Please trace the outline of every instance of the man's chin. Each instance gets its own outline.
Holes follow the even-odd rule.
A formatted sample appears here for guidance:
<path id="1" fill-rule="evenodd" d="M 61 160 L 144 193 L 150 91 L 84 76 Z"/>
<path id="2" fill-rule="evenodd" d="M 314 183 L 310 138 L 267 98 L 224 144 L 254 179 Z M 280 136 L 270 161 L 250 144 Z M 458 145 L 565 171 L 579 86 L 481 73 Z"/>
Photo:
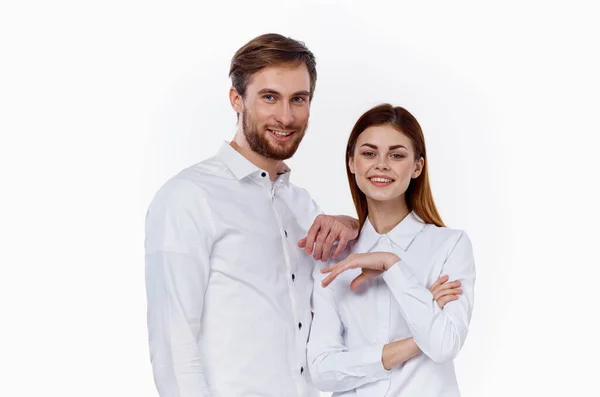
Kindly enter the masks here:
<path id="1" fill-rule="evenodd" d="M 272 158 L 280 160 L 285 160 L 290 158 L 294 155 L 297 150 L 299 146 L 299 142 L 277 142 L 274 144 L 269 141 L 269 151 L 272 156 Z"/>

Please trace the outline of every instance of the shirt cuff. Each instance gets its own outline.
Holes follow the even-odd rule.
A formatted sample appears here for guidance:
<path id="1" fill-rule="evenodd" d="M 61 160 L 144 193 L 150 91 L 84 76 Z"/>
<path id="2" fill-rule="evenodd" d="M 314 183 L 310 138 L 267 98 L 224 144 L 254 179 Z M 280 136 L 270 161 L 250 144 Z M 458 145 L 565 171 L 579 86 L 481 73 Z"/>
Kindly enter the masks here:
<path id="1" fill-rule="evenodd" d="M 381 343 L 365 348 L 363 352 L 363 356 L 361 361 L 365 364 L 365 368 L 368 373 L 370 378 L 374 380 L 381 380 L 386 379 L 390 376 L 391 371 L 384 368 L 382 360 L 385 343 Z"/>

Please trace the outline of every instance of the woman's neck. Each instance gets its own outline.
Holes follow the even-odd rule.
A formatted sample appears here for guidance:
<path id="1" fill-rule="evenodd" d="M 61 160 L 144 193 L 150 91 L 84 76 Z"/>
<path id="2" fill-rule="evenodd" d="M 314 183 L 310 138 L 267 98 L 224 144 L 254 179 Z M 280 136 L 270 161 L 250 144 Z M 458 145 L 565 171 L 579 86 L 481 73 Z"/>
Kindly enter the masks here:
<path id="1" fill-rule="evenodd" d="M 403 196 L 397 200 L 381 201 L 372 200 L 367 198 L 368 213 L 368 217 L 375 230 L 380 234 L 386 234 L 399 224 L 411 211 L 409 209 L 406 203 L 404 196 Z"/>

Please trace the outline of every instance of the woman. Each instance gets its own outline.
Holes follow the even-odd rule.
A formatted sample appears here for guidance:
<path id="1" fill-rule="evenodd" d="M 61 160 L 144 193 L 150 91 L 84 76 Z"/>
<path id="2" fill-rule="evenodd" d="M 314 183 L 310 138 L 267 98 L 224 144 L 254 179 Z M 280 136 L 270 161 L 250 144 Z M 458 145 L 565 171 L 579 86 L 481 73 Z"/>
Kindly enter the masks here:
<path id="1" fill-rule="evenodd" d="M 361 225 L 360 236 L 349 253 L 324 268 L 315 270 L 315 285 L 313 294 L 314 318 L 308 345 L 308 363 L 313 381 L 322 391 L 333 391 L 335 396 L 460 397 L 453 362 L 465 340 L 472 311 L 475 273 L 471 244 L 465 232 L 445 227 L 436 209 L 429 184 L 424 138 L 417 120 L 405 109 L 384 104 L 367 111 L 356 123 L 348 141 L 346 159 L 348 180 Z M 462 287 L 462 294 L 456 293 L 458 282 Z M 457 284 L 446 282 L 450 279 L 457 280 Z"/>

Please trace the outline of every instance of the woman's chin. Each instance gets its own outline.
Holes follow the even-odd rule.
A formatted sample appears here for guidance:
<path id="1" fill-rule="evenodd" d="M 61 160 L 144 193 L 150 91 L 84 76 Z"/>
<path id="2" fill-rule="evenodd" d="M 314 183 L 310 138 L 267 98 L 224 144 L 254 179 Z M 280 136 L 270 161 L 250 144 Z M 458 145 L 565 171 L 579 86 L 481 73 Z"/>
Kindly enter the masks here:
<path id="1" fill-rule="evenodd" d="M 368 200 L 371 200 L 377 202 L 382 202 L 393 201 L 398 199 L 398 195 L 395 195 L 387 193 L 379 192 L 375 192 L 377 193 L 365 194 Z"/>

